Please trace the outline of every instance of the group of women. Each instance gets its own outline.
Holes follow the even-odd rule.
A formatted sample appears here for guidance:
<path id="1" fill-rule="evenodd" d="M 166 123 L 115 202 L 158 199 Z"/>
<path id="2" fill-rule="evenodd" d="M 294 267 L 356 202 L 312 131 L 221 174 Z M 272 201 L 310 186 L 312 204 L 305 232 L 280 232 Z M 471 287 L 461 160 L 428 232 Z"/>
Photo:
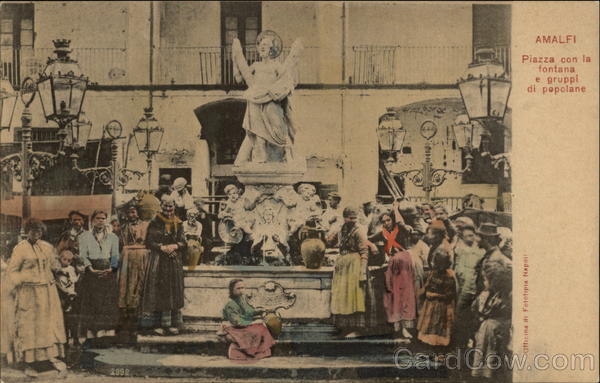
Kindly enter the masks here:
<path id="1" fill-rule="evenodd" d="M 177 334 L 181 319 L 180 310 L 183 306 L 183 274 L 182 253 L 186 246 L 182 221 L 174 215 L 175 201 L 169 196 L 163 196 L 161 210 L 149 223 L 140 222 L 135 206 L 128 210 L 128 220 L 121 231 L 121 241 L 106 225 L 107 213 L 96 210 L 91 216 L 92 229 L 78 235 L 77 248 L 60 250 L 76 253 L 83 266 L 78 311 L 78 326 L 84 336 L 90 331 L 96 337 L 101 330 L 117 330 L 117 336 L 125 332 L 125 342 L 134 341 L 139 326 L 143 326 L 159 335 Z M 33 374 L 40 369 L 40 364 L 50 362 L 56 369 L 64 369 L 64 346 L 67 342 L 62 308 L 56 284 L 56 275 L 60 269 L 59 256 L 55 247 L 42 239 L 46 229 L 40 220 L 32 218 L 23 225 L 28 237 L 15 247 L 9 260 L 2 265 L 2 353 L 9 363 L 21 363 L 28 373 Z M 79 331 L 72 335 L 79 338 Z"/>

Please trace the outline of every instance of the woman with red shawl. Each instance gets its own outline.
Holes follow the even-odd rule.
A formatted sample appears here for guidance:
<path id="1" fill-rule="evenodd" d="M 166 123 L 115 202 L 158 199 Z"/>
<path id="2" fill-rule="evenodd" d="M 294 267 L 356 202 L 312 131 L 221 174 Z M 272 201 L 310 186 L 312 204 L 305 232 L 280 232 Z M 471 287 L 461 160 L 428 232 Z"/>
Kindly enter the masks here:
<path id="1" fill-rule="evenodd" d="M 399 209 L 398 202 L 393 203 L 393 217 L 391 212 L 386 212 L 381 215 L 381 221 L 383 225 L 381 232 L 370 238 L 370 241 L 379 245 L 388 260 L 388 266 L 385 272 L 385 292 L 383 298 L 383 306 L 387 318 L 387 322 L 393 324 L 395 335 L 409 339 L 413 337 L 407 329 L 413 328 L 416 317 L 416 297 L 413 278 L 413 269 L 411 255 L 406 250 L 409 235 L 412 228 L 406 225 Z"/>

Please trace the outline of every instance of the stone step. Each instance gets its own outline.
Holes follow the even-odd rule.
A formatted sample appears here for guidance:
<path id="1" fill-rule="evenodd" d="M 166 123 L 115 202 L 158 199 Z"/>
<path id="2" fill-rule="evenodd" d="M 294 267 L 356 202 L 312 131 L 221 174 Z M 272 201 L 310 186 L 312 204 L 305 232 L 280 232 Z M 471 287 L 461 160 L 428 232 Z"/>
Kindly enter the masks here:
<path id="1" fill-rule="evenodd" d="M 90 349 L 86 351 L 86 363 L 83 367 L 94 373 L 110 376 L 187 378 L 195 377 L 229 379 L 298 379 L 315 380 L 385 378 L 423 378 L 432 379 L 447 378 L 449 371 L 439 364 L 431 362 L 424 368 L 422 363 L 421 366 L 401 369 L 396 366 L 391 355 L 384 358 L 368 356 L 342 357 L 318 357 L 300 356 L 290 357 L 276 356 L 249 363 L 234 362 L 223 356 L 209 356 L 203 355 L 143 353 L 135 350 L 110 348 L 108 349 Z"/>
<path id="2" fill-rule="evenodd" d="M 312 340 L 335 339 L 336 329 L 332 324 L 326 323 L 297 323 L 284 320 L 280 339 L 299 340 Z M 221 327 L 221 321 L 204 319 L 184 318 L 183 331 L 190 333 L 216 333 Z"/>
<path id="3" fill-rule="evenodd" d="M 409 345 L 406 340 L 396 340 L 388 338 L 373 338 L 343 339 L 339 340 L 333 339 L 283 339 L 279 338 L 272 350 L 274 356 L 298 356 L 302 355 L 313 356 L 338 356 L 369 355 L 392 356 L 398 348 L 405 347 L 413 350 L 419 345 Z M 196 333 L 192 334 L 183 334 L 175 336 L 138 336 L 137 350 L 143 353 L 192 354 L 211 355 L 227 355 L 228 344 L 224 343 L 213 333 Z"/>

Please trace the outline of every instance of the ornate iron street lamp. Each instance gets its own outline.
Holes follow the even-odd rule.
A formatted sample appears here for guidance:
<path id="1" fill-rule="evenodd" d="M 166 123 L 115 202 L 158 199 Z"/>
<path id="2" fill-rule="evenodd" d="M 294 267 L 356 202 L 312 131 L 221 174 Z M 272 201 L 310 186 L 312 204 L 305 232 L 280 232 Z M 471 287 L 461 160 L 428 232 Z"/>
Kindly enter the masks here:
<path id="1" fill-rule="evenodd" d="M 10 129 L 18 95 L 12 86 L 9 80 L 5 78 L 0 78 L 0 131 L 4 129 Z"/>
<path id="2" fill-rule="evenodd" d="M 392 162 L 397 162 L 397 153 L 401 152 L 406 134 L 406 130 L 404 129 L 400 120 L 393 112 L 388 112 L 380 118 L 377 132 L 381 151 L 390 154 L 387 161 Z"/>
<path id="3" fill-rule="evenodd" d="M 437 187 L 441 185 L 445 182 L 447 175 L 463 175 L 467 170 L 458 171 L 447 169 L 440 169 L 434 168 L 431 159 L 431 148 L 432 150 L 431 140 L 437 133 L 437 125 L 432 121 L 428 120 L 423 123 L 420 128 L 420 133 L 422 137 L 426 139 L 425 148 L 425 160 L 421 169 L 414 169 L 397 173 L 394 173 L 398 176 L 405 178 L 409 178 L 414 185 L 422 188 L 425 193 L 425 200 L 430 202 L 430 194 L 434 187 Z"/>
<path id="4" fill-rule="evenodd" d="M 464 78 L 458 79 L 458 87 L 469 117 L 472 120 L 496 120 L 501 121 L 504 117 L 511 88 L 511 83 L 505 70 L 503 65 L 495 59 L 495 54 L 494 49 L 484 48 L 476 50 L 475 57 L 475 61 L 469 65 Z"/>
<path id="5" fill-rule="evenodd" d="M 468 173 L 471 169 L 473 158 L 472 151 L 480 147 L 483 137 L 488 135 L 488 134 L 478 121 L 470 121 L 468 115 L 462 114 L 456 117 L 453 127 L 454 134 L 458 145 L 465 153 L 466 166 L 464 171 Z"/>
<path id="6" fill-rule="evenodd" d="M 159 124 L 153 113 L 153 107 L 149 107 L 144 109 L 144 114 L 133 131 L 138 151 L 146 156 L 148 180 L 148 190 L 151 191 L 151 182 L 152 160 L 154 155 L 159 151 L 162 140 L 164 129 Z"/>
<path id="7" fill-rule="evenodd" d="M 21 153 L 16 153 L 5 157 L 0 160 L 0 167 L 3 172 L 12 172 L 17 180 L 21 182 L 22 188 L 22 218 L 23 222 L 31 217 L 31 191 L 32 181 L 40 175 L 47 168 L 54 166 L 56 155 L 44 152 L 34 152 L 32 148 L 32 140 L 31 136 L 32 128 L 31 124 L 32 120 L 32 116 L 29 107 L 35 98 L 36 86 L 34 81 L 28 77 L 22 83 L 20 89 L 20 94 L 24 107 L 21 117 Z M 21 233 L 21 237 L 25 238 L 24 227 L 22 224 Z"/>
<path id="8" fill-rule="evenodd" d="M 83 75 L 77 62 L 70 57 L 70 40 L 60 39 L 53 40 L 56 57 L 48 59 L 47 65 L 36 84 L 46 121 L 55 121 L 59 127 L 58 136 L 62 144 L 75 150 L 83 146 L 76 140 L 82 137 L 73 129 L 81 125 L 68 124 L 73 121 L 77 121 L 80 115 L 89 79 Z M 73 137 L 71 143 L 66 140 L 67 136 Z M 78 160 L 75 152 L 72 160 Z M 62 154 L 62 147 L 58 152 Z"/>

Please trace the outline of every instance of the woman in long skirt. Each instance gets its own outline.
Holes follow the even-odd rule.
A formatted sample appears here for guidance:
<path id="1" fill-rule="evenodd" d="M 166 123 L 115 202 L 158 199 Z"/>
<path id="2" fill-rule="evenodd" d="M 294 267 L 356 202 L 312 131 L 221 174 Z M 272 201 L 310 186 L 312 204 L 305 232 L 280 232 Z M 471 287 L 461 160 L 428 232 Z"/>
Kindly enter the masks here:
<path id="1" fill-rule="evenodd" d="M 149 224 L 146 242 L 146 247 L 150 250 L 150 254 L 145 276 L 142 300 L 142 308 L 144 315 L 142 326 L 153 328 L 156 335 L 177 334 L 182 323 L 180 310 L 184 307 L 183 262 L 182 257 L 186 247 L 182 222 L 175 214 L 175 202 L 171 196 L 163 195 L 161 203 L 162 212 L 157 214 Z"/>
<path id="2" fill-rule="evenodd" d="M 388 262 L 387 267 L 377 270 L 369 271 L 369 282 L 367 286 L 368 298 L 373 297 L 377 299 L 367 299 L 367 319 L 377 317 L 378 321 L 368 320 L 369 324 L 374 324 L 383 329 L 386 324 L 393 324 L 394 330 L 398 335 L 402 329 L 402 336 L 412 339 L 412 335 L 405 329 L 414 327 L 415 314 L 414 299 L 409 299 L 407 293 L 407 287 L 404 282 L 409 278 L 413 278 L 412 263 L 403 262 L 405 255 L 400 253 L 405 252 L 411 228 L 406 225 L 399 209 L 399 205 L 396 200 L 393 204 L 393 212 L 387 211 L 380 214 L 381 229 L 378 233 L 370 237 L 369 241 L 375 245 L 380 256 L 380 262 Z M 414 288 L 409 291 L 415 292 Z M 371 265 L 371 258 L 368 265 Z"/>
<path id="3" fill-rule="evenodd" d="M 392 256 L 389 260 L 388 267 L 385 274 L 386 280 L 386 292 L 384 298 L 384 305 L 386 312 L 388 322 L 393 324 L 395 333 L 409 339 L 413 337 L 407 329 L 414 328 L 416 317 L 416 295 L 414 289 L 414 281 L 411 255 L 407 251 L 397 248 L 393 248 L 392 252 Z"/>
<path id="4" fill-rule="evenodd" d="M 366 234 L 357 224 L 358 212 L 356 208 L 346 207 L 343 212 L 344 224 L 336 239 L 340 250 L 340 254 L 335 263 L 332 284 L 331 310 L 334 323 L 342 336 L 353 337 L 359 336 L 365 326 L 365 284 L 367 277 L 367 267 L 368 251 Z M 328 238 L 330 243 L 336 242 L 334 238 Z"/>
<path id="5" fill-rule="evenodd" d="M 137 206 L 132 204 L 127 209 L 127 217 L 128 221 L 123 227 L 121 234 L 121 240 L 123 245 L 122 256 L 122 260 L 118 278 L 119 294 L 118 304 L 120 313 L 119 337 L 125 342 L 135 342 L 137 335 L 137 325 L 141 300 L 144 278 L 147 265 L 148 251 L 145 244 L 148 226 L 149 222 L 140 220 Z"/>
<path id="6" fill-rule="evenodd" d="M 244 285 L 242 279 L 233 279 L 229 285 L 230 299 L 223 309 L 223 317 L 226 322 L 223 326 L 221 333 L 230 344 L 228 351 L 228 359 L 244 361 L 256 360 L 271 356 L 271 347 L 275 344 L 275 340 L 267 327 L 261 318 L 262 313 L 254 309 L 248 302 L 244 292 Z"/>
<path id="7" fill-rule="evenodd" d="M 115 330 L 118 323 L 118 297 L 117 274 L 120 260 L 119 245 L 119 240 L 117 236 L 108 230 L 106 225 L 107 213 L 103 211 L 97 210 L 91 215 L 93 230 L 84 232 L 78 237 L 80 257 L 85 267 L 85 273 L 83 277 L 80 313 L 80 327 L 84 335 L 88 329 L 96 336 L 99 330 Z"/>
<path id="8" fill-rule="evenodd" d="M 434 346 L 449 346 L 454 320 L 455 307 L 457 292 L 457 284 L 454 272 L 450 267 L 451 265 L 450 256 L 447 249 L 440 245 L 434 252 L 432 261 L 434 268 L 429 276 L 425 285 L 425 300 L 421 309 L 417 325 L 418 333 L 418 339 L 427 344 Z"/>
<path id="9" fill-rule="evenodd" d="M 58 261 L 54 247 L 41 239 L 46 227 L 40 220 L 32 218 L 25 223 L 25 230 L 28 234 L 28 239 L 20 242 L 14 249 L 6 270 L 7 281 L 2 280 L 3 286 L 14 299 L 13 305 L 5 306 L 8 302 L 3 301 L 3 314 L 5 310 L 10 310 L 10 315 L 3 315 L 2 319 L 14 320 L 14 323 L 1 323 L 5 330 L 2 335 L 2 353 L 6 353 L 8 363 L 24 363 L 27 367 L 25 372 L 29 375 L 35 375 L 35 362 L 50 361 L 57 370 L 63 370 L 67 367 L 56 358 L 64 357 L 64 345 L 66 341 L 62 310 L 52 271 L 53 268 L 58 268 Z"/>

